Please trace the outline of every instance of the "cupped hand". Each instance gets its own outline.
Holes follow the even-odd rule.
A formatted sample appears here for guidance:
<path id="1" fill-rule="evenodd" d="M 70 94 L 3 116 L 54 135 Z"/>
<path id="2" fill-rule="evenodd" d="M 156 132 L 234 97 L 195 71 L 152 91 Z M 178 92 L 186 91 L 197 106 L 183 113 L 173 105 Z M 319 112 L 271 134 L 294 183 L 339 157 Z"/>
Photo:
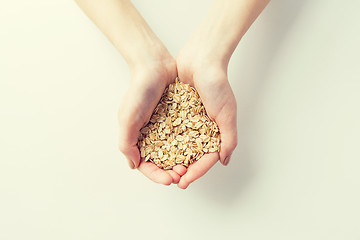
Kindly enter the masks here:
<path id="1" fill-rule="evenodd" d="M 207 172 L 219 159 L 223 165 L 227 165 L 231 155 L 237 144 L 236 109 L 236 100 L 227 79 L 227 73 L 226 68 L 223 64 L 211 62 L 194 61 L 194 58 L 188 58 L 181 55 L 176 61 L 170 58 L 165 61 L 151 61 L 147 64 L 131 68 L 131 73 L 132 82 L 119 109 L 119 149 L 124 154 L 128 161 L 131 168 L 136 168 L 154 182 L 166 185 L 173 183 L 184 189 Z M 139 131 L 142 127 L 148 123 L 154 109 L 159 101 L 166 86 L 173 82 L 178 74 L 181 81 L 187 83 L 196 88 L 202 100 L 208 114 L 219 126 L 221 141 L 220 152 L 206 154 L 186 169 L 183 165 L 176 165 L 172 170 L 164 170 L 159 168 L 154 164 L 149 162 L 145 162 L 141 159 L 137 143 Z"/>
<path id="2" fill-rule="evenodd" d="M 173 183 L 177 184 L 182 176 L 186 171 L 185 166 L 177 166 L 172 170 L 164 170 L 159 168 L 154 164 L 150 162 L 145 162 L 140 158 L 140 154 L 137 145 L 139 130 L 148 123 L 154 109 L 159 101 L 166 86 L 176 79 L 177 75 L 176 61 L 171 57 L 154 61 L 148 61 L 144 64 L 131 67 L 131 76 L 132 80 L 129 88 L 119 108 L 118 116 L 119 118 L 119 150 L 124 154 L 128 161 L 131 169 L 136 168 L 154 182 L 166 185 Z"/>
<path id="3" fill-rule="evenodd" d="M 204 155 L 197 161 L 188 167 L 187 171 L 180 179 L 178 186 L 183 189 L 187 188 L 189 184 L 201 177 L 219 160 L 224 165 L 228 164 L 232 153 L 237 145 L 237 121 L 236 123 L 237 109 L 236 100 L 227 77 L 227 64 L 220 61 L 206 61 L 201 57 L 197 57 L 195 52 L 185 50 L 177 59 L 177 63 L 178 75 L 181 81 L 189 84 L 197 90 L 201 98 L 209 117 L 217 123 L 220 131 L 221 143 L 220 148 L 220 152 L 214 153 L 209 153 Z"/>

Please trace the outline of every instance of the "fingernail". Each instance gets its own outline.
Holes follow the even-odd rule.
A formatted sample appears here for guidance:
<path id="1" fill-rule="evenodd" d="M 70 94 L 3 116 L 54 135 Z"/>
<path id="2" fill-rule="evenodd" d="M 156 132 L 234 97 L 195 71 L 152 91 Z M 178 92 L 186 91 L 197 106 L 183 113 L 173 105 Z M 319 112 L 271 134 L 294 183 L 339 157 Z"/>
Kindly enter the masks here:
<path id="1" fill-rule="evenodd" d="M 231 156 L 227 156 L 229 157 L 226 157 L 224 161 L 224 165 L 227 166 L 230 160 Z"/>
<path id="2" fill-rule="evenodd" d="M 128 159 L 127 158 L 129 166 L 132 170 L 133 169 L 135 168 L 135 164 L 132 162 L 134 161 L 132 161 Z"/>

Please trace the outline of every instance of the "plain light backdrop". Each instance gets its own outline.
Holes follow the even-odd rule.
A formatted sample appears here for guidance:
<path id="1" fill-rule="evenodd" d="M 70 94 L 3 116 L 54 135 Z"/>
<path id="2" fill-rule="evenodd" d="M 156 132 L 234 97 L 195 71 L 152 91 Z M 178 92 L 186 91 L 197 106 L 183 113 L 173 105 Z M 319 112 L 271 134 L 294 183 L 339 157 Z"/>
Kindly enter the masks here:
<path id="1" fill-rule="evenodd" d="M 184 191 L 174 186 L 167 187 L 152 183 L 138 172 L 129 169 L 125 160 L 117 149 L 117 108 L 129 84 L 129 73 L 125 62 L 117 51 L 73 1 L 19 1 L 0 2 L 0 240 L 21 240 L 164 239 L 189 239 L 304 240 L 360 240 L 360 46 L 360 2 L 355 0 L 342 1 L 328 0 L 273 0 L 242 40 L 232 58 L 229 68 L 229 78 L 238 102 L 239 145 L 228 168 L 218 164 L 207 174 Z M 172 0 L 135 0 L 135 4 L 153 29 L 175 57 L 209 7 L 212 1 Z"/>

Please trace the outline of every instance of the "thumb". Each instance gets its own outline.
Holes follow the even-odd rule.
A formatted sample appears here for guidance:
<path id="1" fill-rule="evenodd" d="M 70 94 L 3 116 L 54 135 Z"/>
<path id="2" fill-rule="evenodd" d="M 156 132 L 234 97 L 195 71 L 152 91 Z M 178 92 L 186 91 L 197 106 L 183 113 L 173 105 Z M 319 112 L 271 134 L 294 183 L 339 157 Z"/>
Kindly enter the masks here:
<path id="1" fill-rule="evenodd" d="M 137 168 L 139 166 L 140 162 L 140 154 L 138 149 L 137 146 L 129 146 L 129 148 L 123 148 L 119 146 L 119 150 L 123 153 L 127 160 L 130 168 L 133 169 Z"/>
<path id="2" fill-rule="evenodd" d="M 122 103 L 119 107 L 118 113 L 119 127 L 119 150 L 124 154 L 127 159 L 129 163 L 130 168 L 134 169 L 138 167 L 140 163 L 140 153 L 137 144 L 138 140 L 139 132 L 144 123 L 148 121 L 151 115 L 152 111 L 158 101 L 154 100 L 159 96 L 154 96 L 153 97 L 154 93 L 144 88 L 140 88 L 136 85 L 132 85 L 123 99 Z M 146 99 L 150 99 L 150 101 L 146 101 Z"/>
<path id="3" fill-rule="evenodd" d="M 219 156 L 220 154 L 220 162 L 224 165 L 226 166 L 229 162 L 232 153 L 236 147 L 237 145 L 237 132 L 236 111 L 236 107 L 228 106 L 230 105 L 225 105 L 221 115 L 218 116 L 217 123 L 219 127 L 221 140 L 220 151 Z"/>
<path id="4" fill-rule="evenodd" d="M 127 159 L 130 168 L 133 169 L 138 167 L 140 163 L 140 154 L 139 150 L 137 146 L 138 134 L 138 130 L 128 122 L 122 122 L 120 119 L 119 143 L 118 147 L 119 147 L 120 152 L 122 152 Z"/>
<path id="5" fill-rule="evenodd" d="M 132 113 L 127 109 L 123 110 L 119 109 L 119 135 L 118 148 L 124 155 L 127 158 L 130 168 L 133 169 L 138 167 L 140 163 L 140 154 L 139 150 L 137 146 L 139 132 L 141 125 L 140 121 L 134 121 Z"/>

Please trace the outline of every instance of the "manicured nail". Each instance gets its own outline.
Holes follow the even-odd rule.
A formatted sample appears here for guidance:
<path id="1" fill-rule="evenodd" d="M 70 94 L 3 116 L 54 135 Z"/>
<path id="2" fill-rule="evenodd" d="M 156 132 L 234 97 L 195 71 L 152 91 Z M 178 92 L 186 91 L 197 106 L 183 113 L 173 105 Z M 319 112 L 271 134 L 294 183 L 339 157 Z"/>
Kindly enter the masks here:
<path id="1" fill-rule="evenodd" d="M 133 169 L 135 168 L 135 164 L 132 162 L 134 161 L 132 161 L 128 159 L 127 158 L 129 166 L 132 170 Z"/>
<path id="2" fill-rule="evenodd" d="M 224 165 L 227 166 L 230 160 L 231 156 L 227 156 L 229 157 L 226 157 L 224 161 Z"/>

